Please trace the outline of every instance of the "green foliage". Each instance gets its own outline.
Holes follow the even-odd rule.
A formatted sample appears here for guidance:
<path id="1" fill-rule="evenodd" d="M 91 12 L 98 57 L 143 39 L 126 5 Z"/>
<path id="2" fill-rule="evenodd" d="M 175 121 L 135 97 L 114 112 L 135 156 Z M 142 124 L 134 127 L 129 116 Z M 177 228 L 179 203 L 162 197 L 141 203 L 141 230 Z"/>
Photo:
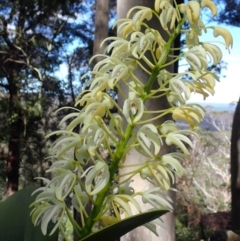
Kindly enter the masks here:
<path id="1" fill-rule="evenodd" d="M 199 221 L 191 224 L 191 218 L 190 216 L 191 214 L 187 212 L 187 208 L 186 208 L 180 204 L 177 204 L 176 211 L 175 229 L 176 231 L 176 240 L 179 241 L 190 241 L 195 240 L 206 239 L 212 235 L 212 231 L 210 230 L 206 227 Z M 197 214 L 192 214 L 195 215 Z"/>
<path id="2" fill-rule="evenodd" d="M 231 198 L 230 193 L 230 171 L 229 173 L 230 165 L 230 132 L 229 130 L 231 126 L 229 113 L 217 113 L 212 112 L 207 114 L 205 120 L 211 121 L 210 129 L 214 128 L 214 131 L 210 130 L 205 130 L 199 129 L 197 131 L 199 138 L 191 137 L 195 147 L 191 151 L 190 159 L 186 161 L 184 165 L 186 173 L 182 180 L 177 184 L 177 188 L 182 191 L 179 196 L 180 204 L 196 205 L 200 209 L 202 213 L 205 213 L 229 210 L 229 206 Z"/>
<path id="3" fill-rule="evenodd" d="M 208 239 L 213 233 L 214 232 L 206 228 L 199 226 L 201 225 L 195 226 L 197 225 L 189 227 L 185 225 L 181 221 L 178 216 L 175 223 L 176 236 L 176 240 L 179 241 L 191 241 L 197 239 Z M 201 228 L 204 228 L 202 231 Z M 204 233 L 204 234 L 202 233 L 203 231 Z M 204 235 L 204 237 L 201 236 Z"/>
<path id="4" fill-rule="evenodd" d="M 169 211 L 161 210 L 154 210 L 156 211 L 152 211 L 133 216 L 129 218 L 124 219 L 124 220 L 117 223 L 109 226 L 84 238 L 79 240 L 80 241 L 94 241 L 99 240 L 114 241 L 118 238 L 119 238 L 125 234 L 136 228 L 154 220 L 167 213 Z"/>
<path id="5" fill-rule="evenodd" d="M 82 0 L 59 1 L 25 0 L 15 0 L 13 1 L 1 1 L 0 6 L 0 110 L 1 117 L 0 130 L 0 148 L 3 145 L 9 146 L 9 142 L 13 139 L 17 140 L 15 147 L 15 153 L 11 148 L 11 144 L 9 150 L 0 156 L 0 160 L 3 165 L 1 176 L 4 181 L 8 176 L 8 182 L 12 181 L 9 177 L 18 175 L 16 171 L 14 175 L 6 172 L 6 167 L 5 169 L 8 152 L 12 154 L 15 159 L 15 167 L 11 166 L 8 170 L 19 169 L 19 183 L 13 184 L 21 187 L 37 182 L 33 179 L 37 176 L 42 176 L 44 172 L 44 166 L 48 166 L 48 162 L 44 161 L 44 158 L 49 155 L 48 144 L 44 138 L 48 132 L 56 129 L 56 124 L 53 113 L 60 105 L 71 105 L 76 94 L 82 86 L 79 80 L 80 75 L 86 71 L 88 66 L 87 62 L 91 55 L 89 46 L 92 44 L 92 24 L 91 17 L 93 13 L 91 9 L 93 2 Z M 65 79 L 57 73 L 62 64 L 68 66 L 69 72 L 69 76 Z M 77 21 L 78 15 L 88 13 L 88 23 L 86 24 L 83 19 Z M 67 61 L 67 58 L 71 58 L 71 62 Z M 18 180 L 18 176 L 14 179 Z"/>
<path id="6" fill-rule="evenodd" d="M 208 108 L 203 125 L 204 129 L 198 129 L 197 131 L 199 139 L 192 137 L 194 147 L 191 151 L 190 158 L 184 165 L 186 173 L 182 180 L 177 185 L 177 187 L 180 191 L 177 198 L 177 204 L 176 235 L 178 241 L 185 241 L 197 239 L 205 239 L 210 236 L 212 232 L 205 227 L 202 226 L 201 220 L 201 216 L 207 213 L 222 211 L 226 211 L 230 209 L 230 203 L 231 199 L 230 192 L 230 174 L 229 170 L 230 166 L 230 133 L 232 116 L 232 112 L 214 111 L 212 109 Z"/>
<path id="7" fill-rule="evenodd" d="M 51 236 L 46 235 L 46 236 L 43 235 L 40 226 L 34 227 L 30 215 L 30 210 L 29 206 L 35 199 L 37 195 L 32 195 L 33 191 L 37 188 L 32 186 L 23 189 L 19 191 L 0 204 L 0 240 L 9 241 L 57 241 L 58 239 L 58 231 Z"/>
<path id="8" fill-rule="evenodd" d="M 179 241 L 191 241 L 195 239 L 196 239 L 197 231 L 198 231 L 196 227 L 195 228 L 189 227 L 186 226 L 182 224 L 178 218 L 177 218 L 175 223 L 176 227 L 175 225 L 176 233 L 176 240 Z"/>
<path id="9" fill-rule="evenodd" d="M 64 231 L 64 233 L 60 230 L 59 234 L 61 239 L 59 240 L 66 239 L 68 241 L 73 241 L 74 237 L 73 236 L 74 231 L 73 226 L 69 219 L 68 218 L 66 214 L 63 219 L 62 224 Z"/>
<path id="10" fill-rule="evenodd" d="M 45 237 L 42 233 L 40 226 L 34 227 L 30 215 L 30 211 L 29 207 L 31 203 L 35 200 L 36 194 L 32 196 L 32 192 L 36 190 L 36 187 L 26 187 L 10 197 L 7 200 L 0 204 L 0 240 L 9 241 L 13 241 L 17 240 L 22 241 L 56 241 L 58 238 L 58 232 L 55 232 L 52 236 L 47 235 Z M 134 216 L 126 219 L 116 224 L 111 225 L 105 228 L 100 231 L 96 232 L 85 238 L 80 241 L 89 241 L 102 240 L 113 241 L 135 228 L 153 220 L 165 214 L 167 211 L 162 210 L 160 211 L 152 211 Z M 51 224 L 48 228 L 49 232 L 51 229 Z"/>

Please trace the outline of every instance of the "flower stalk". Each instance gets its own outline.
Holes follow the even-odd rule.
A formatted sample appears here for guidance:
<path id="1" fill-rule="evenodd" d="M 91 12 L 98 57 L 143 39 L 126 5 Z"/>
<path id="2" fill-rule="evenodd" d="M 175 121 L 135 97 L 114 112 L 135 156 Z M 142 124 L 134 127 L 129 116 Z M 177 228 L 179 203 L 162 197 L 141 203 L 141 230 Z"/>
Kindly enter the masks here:
<path id="1" fill-rule="evenodd" d="M 80 111 L 72 107 L 73 112 L 64 117 L 60 124 L 68 122 L 65 129 L 54 132 L 48 135 L 60 135 L 59 139 L 53 144 L 53 150 L 56 154 L 56 161 L 48 171 L 53 173 L 53 180 L 44 179 L 47 183 L 46 188 L 38 188 L 40 193 L 33 204 L 34 208 L 32 214 L 35 225 L 40 223 L 45 234 L 48 223 L 52 220 L 56 224 L 53 231 L 60 225 L 63 214 L 66 213 L 74 228 L 79 240 L 91 234 L 96 228 L 96 224 L 102 228 L 132 216 L 130 204 L 134 205 L 138 212 L 143 213 L 135 197 L 140 196 L 143 202 L 151 205 L 153 209 L 158 210 L 165 209 L 172 210 L 171 200 L 166 196 L 166 191 L 170 190 L 172 184 L 175 180 L 175 175 L 180 177 L 185 173 L 181 163 L 189 154 L 188 147 L 193 146 L 188 135 L 195 135 L 194 128 L 198 126 L 204 117 L 204 110 L 200 105 L 187 103 L 193 93 L 199 93 L 205 98 L 214 93 L 215 82 L 219 80 L 214 72 L 208 70 L 209 60 L 206 56 L 211 56 L 213 64 L 218 64 L 222 58 L 221 49 L 212 43 L 202 43 L 199 39 L 203 31 L 207 30 L 200 18 L 200 9 L 207 6 L 215 15 L 216 11 L 214 3 L 209 0 L 202 0 L 202 5 L 195 1 L 190 1 L 185 4 L 178 5 L 166 0 L 155 0 L 154 10 L 146 7 L 135 7 L 130 10 L 126 18 L 118 21 L 118 37 L 109 37 L 104 41 L 113 41 L 106 47 L 103 60 L 97 63 L 90 74 L 91 78 L 87 84 L 88 90 L 81 93 L 77 98 L 76 105 L 81 106 Z M 125 167 L 125 157 L 130 149 L 134 149 L 139 153 L 147 158 L 145 163 L 133 166 L 136 168 L 123 175 L 118 174 L 119 170 Z M 165 110 L 149 111 L 145 105 L 145 101 L 166 95 L 170 107 Z M 137 174 L 144 180 L 156 185 L 153 189 L 136 193 L 131 186 L 132 178 Z M 182 73 L 170 73 L 164 68 L 176 61 L 181 57 L 185 58 L 189 65 L 190 70 Z M 174 121 L 183 120 L 189 124 L 190 130 L 179 130 L 175 122 L 169 120 L 158 126 L 152 125 L 153 121 L 171 113 Z M 181 48 L 184 52 L 177 56 L 172 55 L 174 41 L 181 33 L 185 33 L 187 46 Z M 223 36 L 226 48 L 232 47 L 232 34 L 220 27 L 208 27 L 213 29 L 213 36 Z M 157 29 L 150 28 L 146 22 L 154 17 L 158 17 L 160 26 L 168 33 L 169 37 L 165 42 Z M 82 224 L 77 224 L 64 202 L 67 197 L 71 197 L 73 206 L 80 214 Z M 124 102 L 123 106 L 119 106 L 108 93 L 115 88 L 123 96 Z M 180 151 L 161 155 L 160 154 L 163 141 L 168 145 L 175 145 Z M 146 84 L 136 76 L 135 72 L 139 68 L 150 76 Z M 150 224 L 145 226 L 155 233 L 156 225 L 161 225 L 160 220 L 156 220 Z M 120 86 L 120 82 L 126 84 L 129 93 L 124 93 Z M 190 27 L 188 30 L 182 30 L 182 26 L 187 21 Z M 114 107 L 118 109 L 119 114 L 113 114 L 110 110 Z M 89 202 L 91 206 L 91 212 L 87 214 L 86 207 Z M 80 126 L 80 134 L 73 131 L 76 126 Z M 155 81 L 160 85 L 153 90 Z M 146 53 L 150 53 L 151 59 L 147 57 Z M 120 180 L 124 175 L 124 181 Z"/>

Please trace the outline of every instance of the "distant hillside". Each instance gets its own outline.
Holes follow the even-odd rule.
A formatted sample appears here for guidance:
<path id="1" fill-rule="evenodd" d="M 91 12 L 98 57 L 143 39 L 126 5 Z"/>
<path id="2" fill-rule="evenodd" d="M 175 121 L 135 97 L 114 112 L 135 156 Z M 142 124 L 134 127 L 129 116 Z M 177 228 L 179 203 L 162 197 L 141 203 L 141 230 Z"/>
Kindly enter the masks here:
<path id="1" fill-rule="evenodd" d="M 236 105 L 236 103 L 206 103 L 202 102 L 204 103 L 198 103 L 201 105 L 205 108 L 212 107 L 214 107 L 212 108 L 216 111 L 235 111 Z"/>
<path id="2" fill-rule="evenodd" d="M 200 128 L 211 131 L 215 131 L 219 130 L 217 128 L 222 129 L 220 130 L 230 131 L 232 127 L 232 122 L 234 113 L 236 106 L 236 104 L 218 103 L 198 103 L 206 109 L 206 115 L 204 119 L 200 124 Z M 188 124 L 186 122 L 182 121 L 178 121 L 177 124 L 181 129 L 185 129 L 189 128 Z"/>
<path id="3" fill-rule="evenodd" d="M 202 102 L 197 103 L 199 104 L 205 108 L 212 108 L 216 111 L 234 111 L 236 107 L 236 104 L 238 103 L 214 103 Z"/>

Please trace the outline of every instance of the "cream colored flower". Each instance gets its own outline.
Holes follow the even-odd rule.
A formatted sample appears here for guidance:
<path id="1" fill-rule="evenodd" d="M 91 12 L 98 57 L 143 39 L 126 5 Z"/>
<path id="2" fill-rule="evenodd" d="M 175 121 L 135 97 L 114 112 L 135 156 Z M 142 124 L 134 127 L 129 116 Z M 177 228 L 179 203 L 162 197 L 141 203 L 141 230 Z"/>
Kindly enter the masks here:
<path id="1" fill-rule="evenodd" d="M 213 33 L 214 37 L 222 36 L 224 39 L 226 48 L 233 47 L 233 39 L 231 33 L 226 29 L 222 27 L 216 26 L 218 27 L 211 27 L 214 29 Z"/>
<path id="2" fill-rule="evenodd" d="M 177 131 L 179 130 L 175 122 L 171 120 L 168 120 L 166 121 L 162 124 L 161 125 L 160 130 L 162 134 L 166 134 L 172 132 Z"/>
<path id="3" fill-rule="evenodd" d="M 191 10 L 192 18 L 193 22 L 197 22 L 199 20 L 200 16 L 200 6 L 199 2 L 195 1 L 188 1 L 187 4 L 188 6 Z"/>
<path id="4" fill-rule="evenodd" d="M 181 74 L 180 74 L 176 76 L 169 81 L 169 87 L 170 91 L 171 91 L 176 94 L 177 98 L 177 101 L 181 104 L 185 104 L 187 100 L 189 100 L 191 96 L 191 92 L 188 86 L 189 85 L 186 85 L 184 81 L 181 80 Z"/>
<path id="5" fill-rule="evenodd" d="M 55 224 L 49 235 L 52 235 L 57 229 L 61 224 L 65 210 L 65 208 L 64 204 L 56 200 L 51 200 L 53 204 L 45 203 L 41 204 L 37 207 L 33 209 L 31 213 L 32 217 L 32 220 L 35 226 L 39 224 L 41 221 L 41 230 L 44 235 L 48 234 L 47 233 L 47 228 L 49 224 L 50 220 L 51 221 Z"/>
<path id="6" fill-rule="evenodd" d="M 158 77 L 157 75 L 157 80 L 160 87 L 166 82 L 170 80 L 173 76 L 174 75 L 165 69 L 164 69 L 160 71 Z"/>
<path id="7" fill-rule="evenodd" d="M 135 32 L 131 34 L 131 36 L 130 40 L 132 44 L 131 48 L 131 52 L 133 56 L 137 59 L 141 59 L 143 55 L 144 55 L 146 51 L 152 49 L 153 45 L 154 40 L 155 42 L 155 37 L 153 33 L 151 32 L 147 32 L 149 33 L 144 34 L 141 32 Z"/>
<path id="8" fill-rule="evenodd" d="M 191 48 L 199 44 L 199 38 L 197 33 L 191 29 L 186 33 L 186 43 L 189 49 L 190 48 Z"/>
<path id="9" fill-rule="evenodd" d="M 175 145 L 182 150 L 184 154 L 188 155 L 189 153 L 189 152 L 186 147 L 184 143 L 188 144 L 191 148 L 192 147 L 192 143 L 190 139 L 187 136 L 183 135 L 181 131 L 178 131 L 174 132 L 168 133 L 165 140 L 167 145 Z"/>
<path id="10" fill-rule="evenodd" d="M 109 41 L 113 41 L 106 47 L 105 51 L 106 53 L 110 53 L 111 51 L 111 56 L 116 57 L 122 58 L 123 57 L 125 58 L 129 56 L 131 52 L 130 51 L 131 43 L 129 41 L 119 37 L 110 37 L 108 38 L 107 38 L 102 42 L 101 47 L 105 42 Z"/>
<path id="11" fill-rule="evenodd" d="M 165 5 L 169 6 L 167 5 L 170 3 L 169 0 L 155 0 L 154 4 L 154 8 L 157 13 L 161 12 L 159 11 L 162 10 Z"/>
<path id="12" fill-rule="evenodd" d="M 157 130 L 157 128 L 152 124 L 146 124 L 139 129 L 137 133 L 137 140 L 140 145 L 140 148 L 135 148 L 139 151 L 145 156 L 152 157 L 153 155 L 157 155 L 159 153 L 162 142 Z"/>
<path id="13" fill-rule="evenodd" d="M 136 209 L 137 209 L 139 213 L 141 212 L 141 208 L 137 201 L 131 196 L 130 195 L 118 194 L 119 195 L 114 195 L 111 197 L 112 205 L 113 208 L 115 212 L 116 216 L 120 218 L 120 213 L 121 211 L 122 211 L 125 213 L 125 217 L 131 217 L 132 215 L 132 213 L 129 202 L 130 203 L 133 204 Z M 118 210 L 120 209 L 120 212 Z"/>
<path id="14" fill-rule="evenodd" d="M 120 19 L 117 21 L 116 22 L 113 26 L 113 28 L 117 25 L 118 25 L 117 32 L 118 36 L 119 36 L 124 39 L 126 39 L 129 35 L 130 34 L 135 31 L 136 31 L 136 30 L 135 28 L 134 30 L 132 19 L 124 18 L 126 19 Z M 138 32 L 140 29 L 137 30 Z"/>
<path id="15" fill-rule="evenodd" d="M 222 53 L 221 49 L 217 46 L 213 44 L 209 43 L 205 42 L 207 43 L 204 43 L 202 44 L 203 48 L 207 51 L 213 60 L 213 64 L 216 65 L 222 60 Z"/>
<path id="16" fill-rule="evenodd" d="M 172 202 L 170 198 L 166 196 L 166 194 L 163 195 L 161 188 L 157 187 L 154 188 L 150 189 L 142 193 L 142 199 L 143 203 L 145 203 L 150 204 L 153 208 L 158 210 L 161 209 L 167 209 L 172 210 L 173 206 L 169 203 Z"/>
<path id="17" fill-rule="evenodd" d="M 204 110 L 200 105 L 194 104 L 188 104 L 174 109 L 173 112 L 172 116 L 175 121 L 180 120 L 182 120 L 188 122 L 190 126 L 190 128 L 194 128 L 196 126 L 203 120 L 204 116 Z"/>
<path id="18" fill-rule="evenodd" d="M 195 23 L 198 22 L 200 15 L 200 6 L 198 2 L 196 1 L 190 1 L 186 4 L 180 4 L 180 11 L 182 14 L 186 14 L 188 20 L 190 25 Z"/>
<path id="19" fill-rule="evenodd" d="M 170 29 L 173 29 L 175 27 L 175 23 L 177 19 L 177 12 L 175 8 L 171 5 L 169 1 L 164 1 L 165 4 L 162 10 L 159 18 L 161 25 L 164 30 L 168 30 L 168 24 L 170 21 Z"/>
<path id="20" fill-rule="evenodd" d="M 210 9 L 212 12 L 213 16 L 216 16 L 218 11 L 217 12 L 217 8 L 214 2 L 210 0 L 201 0 L 201 6 L 202 8 L 206 7 Z"/>
<path id="21" fill-rule="evenodd" d="M 109 172 L 108 165 L 105 163 L 101 161 L 98 161 L 96 165 L 93 166 L 91 170 L 87 173 L 86 177 L 85 186 L 86 190 L 89 195 L 95 195 L 99 193 L 105 186 L 109 184 L 110 173 Z M 92 182 L 95 181 L 95 183 Z"/>
<path id="22" fill-rule="evenodd" d="M 79 212 L 83 212 L 81 211 L 85 208 L 89 201 L 89 198 L 86 192 L 81 190 L 83 189 L 81 187 L 79 184 L 74 187 L 74 194 L 72 196 L 71 200 L 73 207 Z"/>
<path id="23" fill-rule="evenodd" d="M 129 98 L 124 101 L 123 109 L 123 113 L 125 117 L 129 124 L 130 123 L 135 123 L 140 120 L 142 116 L 144 111 L 144 107 L 142 99 L 138 97 L 137 96 L 135 92 L 130 91 L 129 94 Z"/>
<path id="24" fill-rule="evenodd" d="M 130 185 L 133 181 L 134 180 L 130 180 L 124 183 L 119 185 L 118 192 L 120 194 L 130 195 L 134 194 L 134 190 Z"/>
<path id="25" fill-rule="evenodd" d="M 151 20 L 152 16 L 152 9 L 147 7 L 141 6 L 137 6 L 130 9 L 127 14 L 127 18 L 129 18 L 132 12 L 135 12 L 133 11 L 137 10 L 134 14 L 132 18 L 133 27 L 135 31 L 139 31 L 142 23 L 145 20 Z"/>
<path id="26" fill-rule="evenodd" d="M 193 70 L 198 70 L 207 69 L 208 65 L 208 62 L 206 57 L 206 53 L 205 49 L 201 46 L 196 46 L 192 48 L 187 52 L 184 55 L 187 61 Z"/>

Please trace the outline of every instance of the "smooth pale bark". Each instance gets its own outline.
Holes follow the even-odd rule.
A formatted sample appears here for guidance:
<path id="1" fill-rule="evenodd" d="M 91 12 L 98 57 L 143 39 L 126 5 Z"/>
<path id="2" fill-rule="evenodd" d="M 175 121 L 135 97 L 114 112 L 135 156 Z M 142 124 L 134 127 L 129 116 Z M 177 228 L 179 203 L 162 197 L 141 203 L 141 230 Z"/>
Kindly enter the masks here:
<path id="1" fill-rule="evenodd" d="M 231 229 L 239 234 L 240 230 L 240 99 L 236 108 L 233 120 L 232 130 L 231 141 L 231 192 L 232 196 L 231 211 Z"/>
<path id="2" fill-rule="evenodd" d="M 97 0 L 96 3 L 95 23 L 94 43 L 93 44 L 93 55 L 100 54 L 102 54 L 105 47 L 105 45 L 100 48 L 100 46 L 103 40 L 108 37 L 108 32 L 109 12 L 109 0 Z M 101 60 L 102 60 L 102 57 L 99 56 L 93 59 L 92 66 L 93 66 Z"/>
<path id="3" fill-rule="evenodd" d="M 144 227 L 140 227 L 127 234 L 121 238 L 121 241 L 157 241 L 161 240 L 166 241 L 175 241 L 175 220 L 174 213 L 169 213 L 163 217 L 164 224 L 164 228 L 159 227 L 157 231 L 160 237 L 158 237 L 150 231 Z M 154 4 L 154 0 L 118 0 L 117 5 L 117 12 L 118 18 L 125 18 L 126 14 L 131 7 L 136 6 L 145 6 L 153 8 Z M 154 110 L 165 109 L 169 107 L 169 105 L 166 98 L 153 99 L 155 100 L 147 101 L 145 104 L 148 110 Z M 136 176 L 131 184 L 137 193 L 137 191 L 147 190 L 153 186 L 150 183 L 141 179 L 140 176 Z M 147 161 L 145 157 L 141 155 L 133 149 L 129 153 L 126 158 L 125 164 L 133 164 Z M 136 73 L 139 79 L 146 82 L 149 78 L 149 75 L 144 72 L 139 68 Z M 160 30 L 160 24 L 158 19 L 155 17 L 153 21 L 147 22 L 151 27 Z M 164 145 L 161 149 L 161 154 L 172 152 L 171 147 Z M 154 122 L 153 124 L 158 125 L 167 120 L 167 119 L 171 119 L 171 116 L 166 116 L 166 117 Z M 147 210 L 151 207 L 142 203 L 140 199 L 138 200 L 143 210 Z M 121 107 L 123 104 L 123 99 L 119 94 L 119 103 Z M 132 169 L 126 168 L 120 172 L 122 174 L 128 172 Z M 121 85 L 125 93 L 129 92 L 125 85 Z M 175 193 L 169 193 L 174 202 L 175 200 Z M 169 71 L 174 72 L 174 67 L 173 65 L 168 68 Z M 167 37 L 163 30 L 161 30 L 162 36 L 167 38 Z M 157 83 L 155 86 L 154 88 L 157 87 Z M 133 214 L 135 211 L 133 209 Z"/>

